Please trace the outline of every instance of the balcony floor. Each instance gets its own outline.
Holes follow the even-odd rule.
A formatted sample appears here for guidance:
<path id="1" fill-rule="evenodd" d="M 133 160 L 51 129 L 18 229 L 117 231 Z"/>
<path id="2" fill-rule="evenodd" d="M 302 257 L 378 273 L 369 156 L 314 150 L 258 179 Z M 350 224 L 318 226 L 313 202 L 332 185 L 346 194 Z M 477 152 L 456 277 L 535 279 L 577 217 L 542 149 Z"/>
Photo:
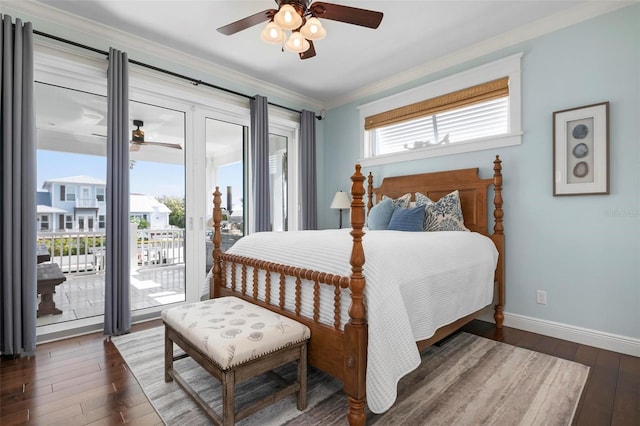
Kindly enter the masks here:
<path id="1" fill-rule="evenodd" d="M 64 312 L 58 315 L 47 315 L 37 318 L 37 326 L 47 325 L 100 315 L 104 315 L 105 287 L 104 283 L 105 275 L 104 270 L 89 274 L 66 274 L 66 281 L 56 286 L 54 297 L 56 307 Z M 185 267 L 183 263 L 179 265 L 157 266 L 140 268 L 131 274 L 131 309 L 136 310 L 185 300 Z"/>

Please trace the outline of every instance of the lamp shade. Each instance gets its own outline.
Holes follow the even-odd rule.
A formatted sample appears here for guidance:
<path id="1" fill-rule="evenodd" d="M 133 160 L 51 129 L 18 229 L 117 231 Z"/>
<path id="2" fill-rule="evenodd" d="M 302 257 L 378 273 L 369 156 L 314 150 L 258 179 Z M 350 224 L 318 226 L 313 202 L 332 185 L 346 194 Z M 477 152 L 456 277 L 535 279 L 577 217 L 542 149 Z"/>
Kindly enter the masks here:
<path id="1" fill-rule="evenodd" d="M 326 32 L 318 18 L 312 17 L 307 20 L 304 26 L 300 30 L 301 34 L 308 40 L 320 40 L 326 37 Z"/>
<path id="2" fill-rule="evenodd" d="M 295 8 L 288 4 L 284 4 L 279 10 L 274 17 L 274 22 L 284 30 L 291 30 L 299 28 L 302 23 L 302 18 Z"/>
<path id="3" fill-rule="evenodd" d="M 300 53 L 304 52 L 310 48 L 310 43 L 298 32 L 293 32 L 285 44 L 285 48 L 291 52 Z"/>
<path id="4" fill-rule="evenodd" d="M 280 27 L 273 22 L 269 22 L 261 33 L 261 39 L 267 43 L 274 44 L 280 44 L 284 41 L 285 37 L 284 33 Z"/>
<path id="5" fill-rule="evenodd" d="M 351 203 L 346 193 L 342 191 L 340 191 L 336 193 L 330 206 L 330 208 L 335 209 L 348 209 L 351 207 Z"/>

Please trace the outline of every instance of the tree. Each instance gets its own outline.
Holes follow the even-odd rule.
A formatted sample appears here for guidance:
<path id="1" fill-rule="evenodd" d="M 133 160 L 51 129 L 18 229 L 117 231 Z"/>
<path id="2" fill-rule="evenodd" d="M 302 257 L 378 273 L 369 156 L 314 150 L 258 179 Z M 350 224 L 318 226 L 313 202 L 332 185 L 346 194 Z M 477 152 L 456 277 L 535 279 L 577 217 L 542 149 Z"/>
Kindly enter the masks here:
<path id="1" fill-rule="evenodd" d="M 149 229 L 150 227 L 150 225 L 148 221 L 142 218 L 136 217 L 131 217 L 130 220 L 131 223 L 137 223 L 138 229 Z"/>
<path id="2" fill-rule="evenodd" d="M 185 229 L 185 201 L 184 197 L 171 196 L 163 195 L 164 196 L 155 197 L 158 201 L 168 207 L 171 211 L 169 218 L 169 224 L 175 226 L 181 229 Z"/>

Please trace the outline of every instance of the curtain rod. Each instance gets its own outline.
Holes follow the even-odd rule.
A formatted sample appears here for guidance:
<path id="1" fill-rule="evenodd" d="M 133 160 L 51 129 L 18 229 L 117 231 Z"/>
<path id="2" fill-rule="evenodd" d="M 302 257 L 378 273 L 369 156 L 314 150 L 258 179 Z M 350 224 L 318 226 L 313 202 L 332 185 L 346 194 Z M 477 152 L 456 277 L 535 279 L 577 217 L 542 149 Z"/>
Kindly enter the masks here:
<path id="1" fill-rule="evenodd" d="M 168 75 L 186 80 L 196 86 L 201 85 L 219 90 L 249 99 L 253 99 L 253 96 L 246 95 L 246 94 L 222 87 L 191 77 L 151 65 L 131 59 L 127 59 L 129 63 L 163 73 Z M 78 47 L 87 50 L 107 56 L 110 54 L 106 51 L 76 42 L 43 32 L 33 29 L 33 34 L 41 36 Z M 276 107 L 300 114 L 301 111 L 285 106 L 276 103 L 268 102 L 268 104 Z M 322 120 L 321 116 L 315 115 L 316 119 Z"/>

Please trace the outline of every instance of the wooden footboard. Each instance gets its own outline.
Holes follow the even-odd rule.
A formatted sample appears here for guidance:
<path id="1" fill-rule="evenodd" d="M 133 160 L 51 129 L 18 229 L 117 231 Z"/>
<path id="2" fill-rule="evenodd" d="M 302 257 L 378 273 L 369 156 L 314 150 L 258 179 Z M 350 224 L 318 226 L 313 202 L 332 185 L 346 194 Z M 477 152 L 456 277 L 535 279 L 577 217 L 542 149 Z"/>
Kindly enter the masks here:
<path id="1" fill-rule="evenodd" d="M 365 260 L 362 238 L 366 214 L 363 199 L 365 193 L 363 176 L 360 165 L 356 165 L 352 177 L 351 232 L 353 243 L 350 261 L 351 273 L 349 277 L 340 276 L 228 254 L 221 251 L 221 194 L 217 187 L 214 193 L 213 278 L 210 289 L 210 297 L 234 295 L 303 323 L 312 330 L 308 354 L 310 364 L 343 381 L 349 404 L 348 420 L 351 425 L 365 425 L 366 380 L 368 329 L 364 295 L 366 280 L 362 270 Z M 504 299 L 504 247 L 501 162 L 497 155 L 494 164 L 494 175 L 492 179 L 479 179 L 478 168 L 391 178 L 386 178 L 378 188 L 374 188 L 372 174 L 368 179 L 368 208 L 372 208 L 374 194 L 396 197 L 408 192 L 421 192 L 435 201 L 453 190 L 459 190 L 466 224 L 470 229 L 484 234 L 491 238 L 498 249 L 499 257 L 495 275 L 497 300 L 495 311 L 496 326 L 502 327 Z M 319 322 L 321 288 L 332 287 L 334 322 L 330 325 Z M 440 329 L 432 339 L 417 344 L 422 349 L 459 328 L 475 316 L 470 315 Z M 309 316 L 302 315 L 301 297 L 303 286 L 313 286 L 313 313 Z M 487 189 L 491 184 L 494 188 L 493 233 L 488 232 L 488 218 Z M 292 309 L 285 308 L 286 278 L 294 279 L 295 302 Z M 348 321 L 342 330 L 340 307 L 345 301 L 350 303 Z M 258 298 L 258 271 L 265 276 L 266 293 L 263 298 Z M 348 287 L 350 300 L 342 300 Z M 272 298 L 274 290 L 278 297 Z M 231 276 L 227 279 L 228 268 Z"/>
<path id="2" fill-rule="evenodd" d="M 364 424 L 366 418 L 364 409 L 366 401 L 366 367 L 368 335 L 364 299 L 365 278 L 362 271 L 365 260 L 362 242 L 365 214 L 363 198 L 365 192 L 363 183 L 365 179 L 361 172 L 361 168 L 358 164 L 352 179 L 352 201 L 351 216 L 353 244 L 351 259 L 352 272 L 350 278 L 223 253 L 221 249 L 221 194 L 217 186 L 214 195 L 214 205 L 213 220 L 214 224 L 213 277 L 210 292 L 211 297 L 234 295 L 303 323 L 312 330 L 308 353 L 310 364 L 343 381 L 344 389 L 349 399 L 349 424 Z M 319 322 L 320 286 L 333 286 L 334 302 L 334 327 Z M 303 285 L 313 285 L 314 303 L 312 318 L 301 315 L 301 294 Z M 295 277 L 295 302 L 293 311 L 285 309 L 285 277 Z M 340 309 L 343 288 L 350 288 L 349 319 L 344 329 L 340 329 L 341 320 Z M 258 299 L 258 271 L 265 272 L 265 300 Z M 277 285 L 278 300 L 271 300 L 271 287 Z M 228 284 L 226 270 L 231 265 L 231 276 Z M 250 267 L 251 271 L 250 277 L 247 272 Z"/>
<path id="3" fill-rule="evenodd" d="M 313 338 L 309 346 L 309 362 L 329 374 L 342 380 L 343 372 L 342 357 L 344 353 L 344 336 L 340 326 L 343 322 L 340 311 L 343 295 L 342 289 L 349 288 L 349 278 L 250 258 L 224 253 L 219 254 L 221 271 L 231 270 L 231 276 L 228 283 L 225 273 L 220 275 L 221 285 L 215 287 L 214 297 L 219 297 L 232 295 L 243 298 L 255 304 L 279 313 L 303 323 L 311 329 Z M 321 286 L 332 287 L 333 325 L 328 325 L 320 322 Z M 301 295 L 303 286 L 313 286 L 313 312 L 311 316 L 302 315 Z M 294 294 L 295 293 L 294 309 L 288 310 L 285 305 L 286 287 L 285 282 L 288 276 L 295 278 Z M 258 276 L 261 272 L 265 274 L 265 298 L 258 297 Z M 278 295 L 275 300 L 270 297 L 274 293 Z M 327 357 L 326 352 L 333 354 Z"/>

